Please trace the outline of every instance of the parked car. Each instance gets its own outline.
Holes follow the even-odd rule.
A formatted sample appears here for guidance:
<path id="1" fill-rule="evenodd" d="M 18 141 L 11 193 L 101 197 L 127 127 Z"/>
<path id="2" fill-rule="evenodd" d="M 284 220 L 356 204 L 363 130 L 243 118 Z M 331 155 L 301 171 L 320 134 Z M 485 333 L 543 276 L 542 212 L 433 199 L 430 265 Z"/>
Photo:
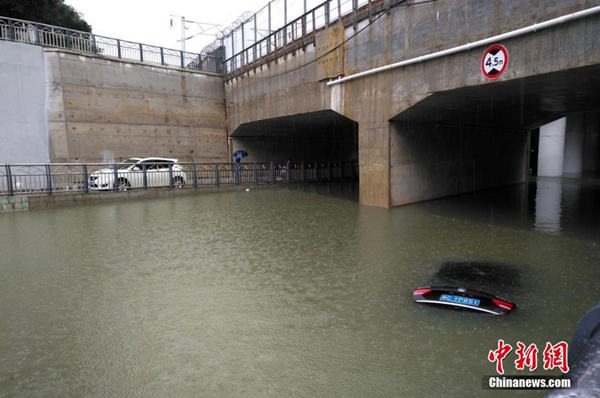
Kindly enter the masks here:
<path id="1" fill-rule="evenodd" d="M 162 187 L 170 185 L 170 176 L 169 169 L 171 166 L 172 172 L 172 183 L 174 188 L 182 188 L 186 183 L 186 176 L 180 164 L 178 164 L 178 159 L 152 157 L 154 158 L 130 158 L 116 165 L 117 189 L 120 191 L 125 191 L 131 188 L 144 188 L 144 169 L 145 167 L 146 183 L 146 187 Z M 90 174 L 89 181 L 89 188 L 92 190 L 113 190 L 115 186 L 115 171 L 113 167 L 107 167 Z"/>

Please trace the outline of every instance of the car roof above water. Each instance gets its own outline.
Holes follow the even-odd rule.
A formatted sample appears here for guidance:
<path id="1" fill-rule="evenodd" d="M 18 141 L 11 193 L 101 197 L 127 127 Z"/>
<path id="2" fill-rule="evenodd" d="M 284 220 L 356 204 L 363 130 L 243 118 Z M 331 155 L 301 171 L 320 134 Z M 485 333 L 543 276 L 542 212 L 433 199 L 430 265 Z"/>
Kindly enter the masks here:
<path id="1" fill-rule="evenodd" d="M 133 158 L 128 158 L 128 160 L 136 160 L 138 163 L 144 161 L 166 161 L 176 163 L 178 163 L 178 159 L 176 158 L 171 158 L 153 157 L 141 158 L 135 157 L 131 157 Z"/>

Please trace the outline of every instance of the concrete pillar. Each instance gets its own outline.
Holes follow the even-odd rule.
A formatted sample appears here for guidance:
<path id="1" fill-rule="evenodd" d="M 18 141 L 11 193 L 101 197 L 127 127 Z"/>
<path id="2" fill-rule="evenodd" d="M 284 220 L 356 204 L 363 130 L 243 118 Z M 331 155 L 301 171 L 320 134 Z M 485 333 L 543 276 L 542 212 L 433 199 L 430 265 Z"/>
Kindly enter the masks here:
<path id="1" fill-rule="evenodd" d="M 584 122 L 584 114 L 575 114 L 567 117 L 566 128 L 564 158 L 563 172 L 566 175 L 580 176 L 583 170 L 583 151 L 585 127 Z"/>
<path id="2" fill-rule="evenodd" d="M 600 112 L 587 112 L 583 115 L 584 121 L 583 120 L 584 134 L 583 157 L 583 173 L 598 176 L 600 169 Z"/>
<path id="3" fill-rule="evenodd" d="M 563 173 L 566 124 L 566 117 L 557 120 L 540 127 L 538 162 L 538 176 L 547 177 L 560 177 Z"/>

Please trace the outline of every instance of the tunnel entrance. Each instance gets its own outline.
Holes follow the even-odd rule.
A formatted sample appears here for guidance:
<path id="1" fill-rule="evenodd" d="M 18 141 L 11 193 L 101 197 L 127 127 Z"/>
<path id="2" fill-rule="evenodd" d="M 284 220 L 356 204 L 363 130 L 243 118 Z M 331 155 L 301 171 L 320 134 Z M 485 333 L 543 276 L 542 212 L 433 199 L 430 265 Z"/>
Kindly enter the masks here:
<path id="1" fill-rule="evenodd" d="M 305 161 L 332 162 L 349 162 L 358 160 L 358 124 L 351 120 L 333 111 L 327 110 L 256 121 L 240 125 L 231 135 L 232 152 L 241 149 L 248 152 L 248 157 L 243 160 L 250 162 L 272 161 L 282 163 L 290 160 L 294 162 Z"/>
<path id="2" fill-rule="evenodd" d="M 272 162 L 274 168 L 285 168 L 289 165 L 297 173 L 308 177 L 300 184 L 290 184 L 293 189 L 351 200 L 358 201 L 359 184 L 358 161 L 358 123 L 333 111 L 327 110 L 251 122 L 240 125 L 231 136 L 231 151 L 244 150 L 249 154 L 244 160 L 245 163 L 258 162 Z"/>
<path id="3" fill-rule="evenodd" d="M 596 172 L 600 169 L 600 147 L 600 65 L 546 74 L 435 93 L 390 120 L 391 162 L 390 187 L 392 206 L 516 183 L 524 182 L 529 174 L 538 174 L 544 163 L 561 161 L 560 171 L 563 172 L 562 157 L 565 165 L 579 162 L 579 171 Z M 559 149 L 560 155 L 544 159 L 544 126 L 565 117 L 572 122 L 566 122 L 567 136 L 565 149 Z M 576 142 L 569 142 L 569 127 Z M 552 132 L 547 141 L 553 142 Z"/>

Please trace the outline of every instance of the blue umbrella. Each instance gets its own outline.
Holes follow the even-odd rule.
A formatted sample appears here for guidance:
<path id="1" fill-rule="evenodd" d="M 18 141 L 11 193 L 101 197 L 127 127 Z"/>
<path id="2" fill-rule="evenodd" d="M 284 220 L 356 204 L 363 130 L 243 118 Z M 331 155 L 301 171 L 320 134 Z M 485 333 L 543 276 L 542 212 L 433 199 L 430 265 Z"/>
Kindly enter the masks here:
<path id="1" fill-rule="evenodd" d="M 245 157 L 249 155 L 248 154 L 247 152 L 242 150 L 239 150 L 233 153 L 233 155 L 234 158 L 240 158 L 240 159 Z"/>

